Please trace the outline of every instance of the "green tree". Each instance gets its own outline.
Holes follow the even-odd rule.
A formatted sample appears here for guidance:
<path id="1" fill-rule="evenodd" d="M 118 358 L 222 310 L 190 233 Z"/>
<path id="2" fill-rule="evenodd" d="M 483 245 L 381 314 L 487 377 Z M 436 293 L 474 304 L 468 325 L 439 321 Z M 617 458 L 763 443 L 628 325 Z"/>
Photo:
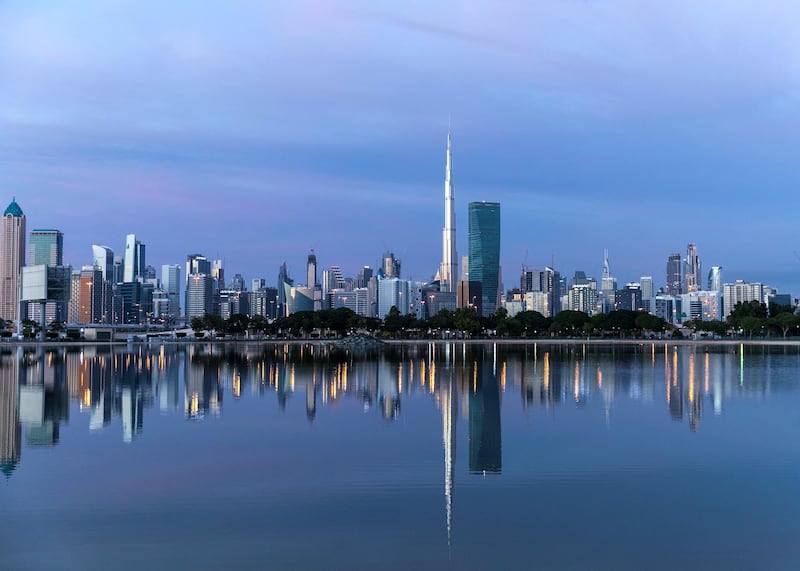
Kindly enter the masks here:
<path id="1" fill-rule="evenodd" d="M 25 338 L 35 338 L 38 334 L 41 329 L 40 325 L 35 321 L 28 319 L 24 319 L 21 324 L 22 326 L 22 333 Z"/>
<path id="2" fill-rule="evenodd" d="M 474 307 L 458 308 L 453 314 L 453 324 L 455 329 L 467 336 L 474 336 L 481 332 L 481 325 L 480 320 Z"/>
<path id="3" fill-rule="evenodd" d="M 455 324 L 453 314 L 450 310 L 442 309 L 438 313 L 427 320 L 428 327 L 435 330 L 451 330 L 455 329 Z"/>
<path id="4" fill-rule="evenodd" d="M 790 312 L 781 312 L 768 320 L 769 326 L 782 333 L 783 338 L 786 338 L 790 330 L 795 329 L 800 325 L 800 317 Z"/>
<path id="5" fill-rule="evenodd" d="M 392 306 L 383 321 L 383 330 L 394 335 L 401 331 L 404 322 L 399 310 L 396 306 Z"/>
<path id="6" fill-rule="evenodd" d="M 647 313 L 639 313 L 635 319 L 635 324 L 636 328 L 642 331 L 664 332 L 669 325 L 660 317 Z"/>
<path id="7" fill-rule="evenodd" d="M 250 319 L 248 315 L 242 313 L 231 315 L 224 323 L 224 330 L 225 332 L 235 336 L 243 335 L 248 330 L 250 323 Z"/>
<path id="8" fill-rule="evenodd" d="M 551 320 L 540 313 L 536 311 L 524 311 L 515 315 L 513 319 L 519 323 L 521 327 L 521 334 L 527 336 L 537 336 L 549 330 L 551 324 Z"/>
<path id="9" fill-rule="evenodd" d="M 606 330 L 610 330 L 621 336 L 631 333 L 637 329 L 636 319 L 640 314 L 634 311 L 622 309 L 612 311 L 607 314 L 605 326 Z"/>
<path id="10" fill-rule="evenodd" d="M 262 315 L 256 315 L 249 321 L 249 329 L 255 333 L 261 334 L 266 333 L 269 327 L 269 323 L 266 317 Z"/>
<path id="11" fill-rule="evenodd" d="M 570 310 L 560 312 L 553 318 L 550 330 L 559 335 L 576 335 L 582 333 L 584 324 L 589 321 L 589 317 L 585 312 Z"/>
<path id="12" fill-rule="evenodd" d="M 190 325 L 194 332 L 204 331 L 206 327 L 205 319 L 202 317 L 195 317 L 190 320 Z"/>
<path id="13" fill-rule="evenodd" d="M 766 323 L 766 319 L 752 316 L 747 316 L 742 318 L 741 319 L 739 325 L 742 330 L 752 339 L 753 334 L 761 332 Z"/>
<path id="14" fill-rule="evenodd" d="M 747 302 L 738 302 L 730 313 L 727 319 L 728 323 L 733 327 L 737 329 L 744 329 L 743 320 L 749 317 L 763 319 L 767 318 L 766 305 L 758 301 L 751 301 Z"/>

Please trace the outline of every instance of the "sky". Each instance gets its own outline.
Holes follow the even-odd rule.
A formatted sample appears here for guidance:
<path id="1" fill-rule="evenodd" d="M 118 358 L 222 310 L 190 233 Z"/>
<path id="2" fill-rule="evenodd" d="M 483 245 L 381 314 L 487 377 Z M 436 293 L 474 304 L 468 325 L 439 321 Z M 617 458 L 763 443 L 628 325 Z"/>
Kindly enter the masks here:
<path id="1" fill-rule="evenodd" d="M 665 284 L 666 256 L 696 242 L 705 274 L 712 265 L 724 266 L 724 280 L 760 281 L 800 295 L 800 248 L 795 211 L 800 139 L 800 4 L 792 2 L 589 0 L 527 1 L 286 1 L 229 0 L 223 3 L 87 0 L 80 2 L 5 0 L 0 5 L 0 202 L 16 199 L 25 212 L 28 228 L 58 228 L 65 233 L 65 264 L 90 264 L 92 243 L 107 245 L 121 256 L 126 234 L 133 233 L 146 245 L 149 265 L 183 263 L 190 252 L 224 259 L 226 276 L 263 277 L 273 284 L 283 260 L 298 283 L 305 281 L 305 257 L 313 247 L 321 269 L 336 264 L 351 276 L 363 265 L 377 266 L 386 249 L 401 257 L 403 277 L 432 278 L 441 260 L 445 152 L 448 124 L 451 131 L 459 256 L 467 252 L 467 203 L 481 200 L 501 202 L 501 260 L 506 289 L 517 285 L 521 265 L 537 268 L 552 264 L 567 277 L 579 269 L 600 279 L 605 248 L 620 284 L 651 274 L 657 286 Z"/>

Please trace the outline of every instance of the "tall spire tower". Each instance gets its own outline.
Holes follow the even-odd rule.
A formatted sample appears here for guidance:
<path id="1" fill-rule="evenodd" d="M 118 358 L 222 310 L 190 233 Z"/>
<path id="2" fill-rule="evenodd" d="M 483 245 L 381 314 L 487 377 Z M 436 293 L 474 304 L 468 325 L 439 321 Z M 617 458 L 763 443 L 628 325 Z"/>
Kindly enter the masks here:
<path id="1" fill-rule="evenodd" d="M 456 236 L 455 219 L 454 198 L 451 175 L 451 136 L 448 128 L 446 159 L 445 188 L 445 219 L 442 244 L 443 249 L 441 266 L 439 273 L 441 291 L 456 292 L 455 282 L 457 274 Z"/>

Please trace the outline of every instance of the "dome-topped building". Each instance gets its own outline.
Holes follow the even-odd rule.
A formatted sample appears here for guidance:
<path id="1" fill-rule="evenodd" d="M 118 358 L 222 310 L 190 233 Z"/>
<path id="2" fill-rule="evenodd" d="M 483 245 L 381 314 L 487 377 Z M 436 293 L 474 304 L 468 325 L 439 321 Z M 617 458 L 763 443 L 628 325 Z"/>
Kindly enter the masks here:
<path id="1" fill-rule="evenodd" d="M 19 320 L 19 277 L 21 269 L 25 264 L 25 243 L 26 233 L 25 216 L 22 210 L 14 198 L 6 209 L 0 223 L 0 319 L 15 321 Z"/>
<path id="2" fill-rule="evenodd" d="M 11 202 L 6 209 L 3 216 L 23 217 L 24 214 L 14 197 Z"/>

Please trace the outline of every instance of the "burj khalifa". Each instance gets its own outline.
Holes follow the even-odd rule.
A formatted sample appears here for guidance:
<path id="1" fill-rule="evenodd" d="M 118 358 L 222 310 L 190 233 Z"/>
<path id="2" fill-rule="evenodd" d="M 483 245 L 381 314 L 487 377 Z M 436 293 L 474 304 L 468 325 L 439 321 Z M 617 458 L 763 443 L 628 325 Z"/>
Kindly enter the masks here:
<path id="1" fill-rule="evenodd" d="M 446 158 L 445 189 L 445 219 L 442 244 L 442 260 L 439 273 L 440 285 L 440 290 L 447 292 L 456 292 L 457 262 L 454 198 L 451 174 L 451 139 L 450 134 L 448 130 Z"/>

